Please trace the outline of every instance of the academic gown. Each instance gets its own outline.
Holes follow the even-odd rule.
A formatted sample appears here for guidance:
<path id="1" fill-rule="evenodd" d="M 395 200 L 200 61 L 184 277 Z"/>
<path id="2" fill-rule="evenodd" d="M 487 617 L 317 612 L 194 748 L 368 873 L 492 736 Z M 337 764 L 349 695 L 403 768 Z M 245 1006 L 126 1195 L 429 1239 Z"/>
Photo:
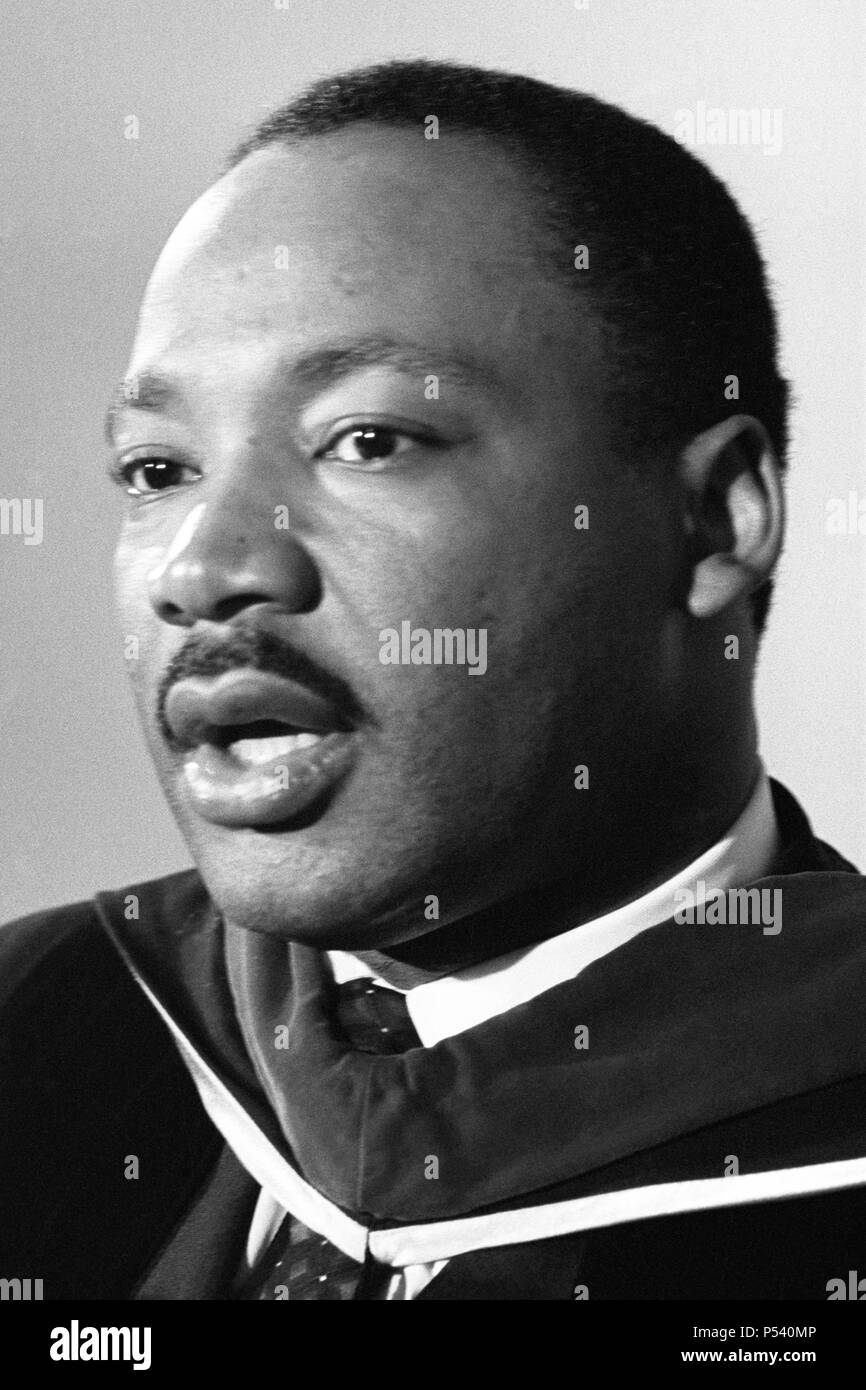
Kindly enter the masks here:
<path id="1" fill-rule="evenodd" d="M 771 874 L 756 886 L 783 894 L 783 931 L 768 937 L 756 924 L 658 925 L 536 999 L 453 1039 L 397 1057 L 358 1059 L 332 1023 L 326 970 L 320 952 L 292 945 L 285 1003 L 292 1013 L 286 1114 L 273 1111 L 235 1015 L 221 950 L 219 917 L 197 872 L 177 874 L 22 919 L 0 933 L 0 1277 L 42 1278 L 45 1299 L 230 1299 L 259 1188 L 212 1125 L 164 1018 L 171 1017 L 305 1182 L 364 1232 L 378 1258 L 411 1237 L 445 1252 L 449 1264 L 419 1295 L 420 1300 L 827 1299 L 853 1271 L 866 1278 L 866 973 L 864 880 L 844 858 L 815 838 L 797 802 L 777 783 L 772 785 L 782 847 Z M 653 1216 L 652 1200 L 673 1192 L 673 1210 Z M 440 1177 L 428 1182 L 422 1160 L 436 1154 Z M 588 1048 L 573 1047 L 577 1024 L 588 1026 Z M 769 1196 L 748 1185 L 770 1174 Z M 364 1111 L 352 1109 L 358 1087 L 365 1096 Z M 613 1201 L 600 1214 L 587 1198 Z"/>

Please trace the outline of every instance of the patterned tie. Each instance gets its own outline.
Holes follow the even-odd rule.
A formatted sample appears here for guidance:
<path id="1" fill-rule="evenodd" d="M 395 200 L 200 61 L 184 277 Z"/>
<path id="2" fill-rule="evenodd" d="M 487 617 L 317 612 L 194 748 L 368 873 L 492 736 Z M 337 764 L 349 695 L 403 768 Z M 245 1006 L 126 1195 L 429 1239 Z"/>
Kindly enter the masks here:
<path id="1" fill-rule="evenodd" d="M 362 1265 L 287 1213 L 273 1238 L 233 1297 L 242 1301 L 342 1301 L 371 1297 L 392 1273 L 371 1261 Z M 408 1013 L 404 995 L 361 978 L 338 986 L 336 1016 L 342 1029 L 357 1051 L 379 1054 L 397 1054 L 422 1045 Z"/>

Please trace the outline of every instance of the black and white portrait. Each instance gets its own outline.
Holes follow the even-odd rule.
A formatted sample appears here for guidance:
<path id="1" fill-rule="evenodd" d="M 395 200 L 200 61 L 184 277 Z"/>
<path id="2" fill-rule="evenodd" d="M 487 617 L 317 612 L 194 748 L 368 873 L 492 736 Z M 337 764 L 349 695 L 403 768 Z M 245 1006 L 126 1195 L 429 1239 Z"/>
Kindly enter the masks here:
<path id="1" fill-rule="evenodd" d="M 863 77 L 859 7 L 852 3 L 477 0 L 473 5 L 304 0 L 96 1 L 40 11 L 15 0 L 6 55 L 6 190 L 3 213 L 5 443 L 0 488 L 3 751 L 0 1270 L 2 1299 L 82 1305 L 75 1324 L 55 1314 L 52 1360 L 148 1359 L 139 1331 L 156 1303 L 321 1301 L 820 1302 L 866 1298 L 866 896 L 860 870 L 866 860 Z M 99 1303 L 129 1303 L 114 1343 L 101 1335 Z"/>

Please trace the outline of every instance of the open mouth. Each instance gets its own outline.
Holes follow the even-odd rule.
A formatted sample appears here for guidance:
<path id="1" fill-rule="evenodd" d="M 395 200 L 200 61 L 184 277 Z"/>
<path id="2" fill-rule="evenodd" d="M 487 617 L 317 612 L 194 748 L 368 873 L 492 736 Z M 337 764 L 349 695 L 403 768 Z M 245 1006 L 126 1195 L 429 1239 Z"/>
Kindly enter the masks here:
<path id="1" fill-rule="evenodd" d="M 186 796 L 193 809 L 206 820 L 225 826 L 266 826 L 293 820 L 332 789 L 348 771 L 357 754 L 358 736 L 343 714 L 321 696 L 282 678 L 250 670 L 235 670 L 210 681 L 192 677 L 173 686 L 166 697 L 165 716 L 174 747 L 182 756 L 182 781 Z"/>
<path id="2" fill-rule="evenodd" d="M 215 729 L 209 741 L 220 747 L 240 764 L 251 766 L 267 765 L 282 757 L 287 757 L 300 750 L 318 746 L 326 735 L 308 730 L 295 729 L 277 720 L 259 720 L 246 725 L 227 726 Z"/>

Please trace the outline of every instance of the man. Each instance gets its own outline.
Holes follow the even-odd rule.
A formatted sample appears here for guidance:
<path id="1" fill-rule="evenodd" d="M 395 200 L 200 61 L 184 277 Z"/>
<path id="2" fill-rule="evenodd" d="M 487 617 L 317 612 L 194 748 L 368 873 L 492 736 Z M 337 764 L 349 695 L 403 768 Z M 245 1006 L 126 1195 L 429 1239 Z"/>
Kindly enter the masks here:
<path id="1" fill-rule="evenodd" d="M 761 259 L 747 225 L 722 184 L 672 140 L 611 106 L 523 78 L 427 63 L 397 63 L 324 82 L 264 122 L 170 237 L 146 293 L 127 377 L 109 414 L 113 475 L 130 496 L 116 559 L 119 607 L 144 734 L 197 868 L 19 922 L 2 934 L 8 1128 L 4 1158 L 3 1272 L 42 1276 L 47 1299 L 820 1299 L 862 1259 L 866 1200 L 866 1040 L 861 1029 L 863 882 L 852 866 L 816 839 L 793 797 L 767 778 L 758 756 L 751 683 L 782 534 L 786 397 Z"/>

